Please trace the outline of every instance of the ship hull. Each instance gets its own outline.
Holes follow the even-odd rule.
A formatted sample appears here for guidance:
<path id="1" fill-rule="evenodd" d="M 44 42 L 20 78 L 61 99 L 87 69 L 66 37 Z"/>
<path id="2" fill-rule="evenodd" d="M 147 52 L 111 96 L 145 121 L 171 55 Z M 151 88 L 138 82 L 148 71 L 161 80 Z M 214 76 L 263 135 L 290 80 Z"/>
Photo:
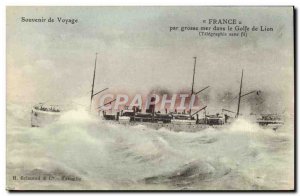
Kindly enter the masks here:
<path id="1" fill-rule="evenodd" d="M 111 124 L 119 124 L 127 127 L 138 126 L 144 126 L 151 129 L 157 130 L 165 128 L 165 129 L 176 132 L 196 132 L 211 128 L 216 129 L 226 128 L 228 125 L 229 124 L 218 125 L 198 124 L 193 124 L 189 125 L 185 124 L 176 124 L 168 123 L 142 122 L 130 122 L 124 123 L 116 121 L 105 121 L 106 123 Z"/>
<path id="2" fill-rule="evenodd" d="M 58 120 L 61 114 L 60 112 L 43 111 L 33 108 L 31 112 L 31 126 L 34 127 L 42 127 L 52 123 Z"/>

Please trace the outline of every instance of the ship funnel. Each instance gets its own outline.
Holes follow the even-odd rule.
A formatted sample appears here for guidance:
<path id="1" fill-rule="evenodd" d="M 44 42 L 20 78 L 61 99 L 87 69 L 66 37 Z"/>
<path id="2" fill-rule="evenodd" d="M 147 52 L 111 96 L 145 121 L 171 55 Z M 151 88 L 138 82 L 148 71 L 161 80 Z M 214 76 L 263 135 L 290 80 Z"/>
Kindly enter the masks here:
<path id="1" fill-rule="evenodd" d="M 151 113 L 151 114 L 155 112 L 155 104 L 156 98 L 155 97 L 151 97 L 150 102 L 149 108 L 147 110 L 146 108 L 146 113 Z"/>

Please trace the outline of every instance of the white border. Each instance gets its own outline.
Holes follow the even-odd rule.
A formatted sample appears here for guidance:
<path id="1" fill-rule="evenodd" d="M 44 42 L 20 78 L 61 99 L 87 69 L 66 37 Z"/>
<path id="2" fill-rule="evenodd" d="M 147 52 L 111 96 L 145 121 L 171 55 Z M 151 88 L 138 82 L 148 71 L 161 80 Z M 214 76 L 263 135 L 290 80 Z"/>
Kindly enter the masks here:
<path id="1" fill-rule="evenodd" d="M 43 5 L 56 6 L 103 6 L 128 6 L 141 5 L 145 6 L 156 5 L 166 6 L 170 5 L 174 6 L 179 5 L 187 5 L 210 6 L 227 6 L 231 5 L 240 6 L 265 6 L 263 5 L 278 6 L 293 5 L 297 8 L 299 13 L 300 5 L 300 0 L 254 0 L 250 1 L 232 0 L 223 1 L 221 0 L 210 0 L 212 1 L 205 0 L 201 1 L 189 0 L 172 0 L 126 0 L 128 1 L 120 0 L 104 0 L 100 1 L 92 0 L 75 0 L 71 1 L 63 0 L 30 0 L 26 1 L 18 0 L 2 0 L 0 3 L 1 7 L 0 8 L 0 34 L 1 32 L 0 41 L 1 45 L 0 48 L 0 52 L 1 56 L 0 60 L 1 64 L 0 69 L 0 128 L 1 133 L 0 136 L 1 151 L 0 156 L 0 189 L 1 195 L 6 195 L 10 194 L 5 190 L 6 179 L 5 169 L 6 165 L 5 152 L 5 147 L 6 129 L 5 125 L 6 113 L 6 102 L 5 104 L 6 96 L 6 61 L 5 63 L 6 51 L 5 49 L 6 45 L 6 22 L 6 6 L 30 6 L 35 5 L 39 6 Z M 211 193 L 208 195 L 216 195 L 220 193 Z M 62 195 L 66 193 L 54 193 L 58 195 Z M 259 195 L 263 195 L 265 193 L 255 193 Z M 38 193 L 34 195 L 40 195 L 44 193 Z M 113 193 L 117 195 L 119 195 L 123 193 Z M 84 195 L 89 193 L 78 193 Z M 161 195 L 166 193 L 155 193 Z M 299 56 L 299 49 L 296 55 Z M 298 154 L 297 157 L 299 157 L 299 151 L 297 150 Z M 299 84 L 297 90 L 299 93 Z M 298 103 L 299 108 L 299 99 L 297 99 Z M 244 194 L 242 193 L 238 193 L 237 195 Z M 299 189 L 299 182 L 297 186 Z M 184 194 L 190 194 L 188 193 L 181 193 Z M 33 192 L 28 194 L 34 194 Z M 206 194 L 205 192 L 200 194 Z M 288 192 L 283 194 L 289 194 Z M 106 193 L 100 193 L 103 194 L 108 194 Z M 299 114 L 297 119 L 299 119 Z M 107 193 L 111 195 L 112 193 Z M 143 193 L 139 193 L 139 195 Z"/>

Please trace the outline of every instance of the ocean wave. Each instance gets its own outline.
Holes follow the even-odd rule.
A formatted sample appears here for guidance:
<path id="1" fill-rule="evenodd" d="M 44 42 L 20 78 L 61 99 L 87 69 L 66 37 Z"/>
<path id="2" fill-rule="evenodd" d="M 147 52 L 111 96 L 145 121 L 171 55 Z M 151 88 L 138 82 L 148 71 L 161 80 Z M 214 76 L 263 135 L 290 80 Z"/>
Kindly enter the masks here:
<path id="1" fill-rule="evenodd" d="M 8 123 L 7 140 L 7 160 L 8 176 L 19 175 L 26 173 L 33 174 L 37 172 L 48 174 L 53 173 L 59 175 L 71 175 L 80 177 L 83 181 L 74 183 L 66 182 L 47 184 L 39 184 L 42 189 L 51 187 L 57 189 L 110 189 L 174 189 L 178 190 L 193 189 L 225 190 L 236 189 L 291 189 L 293 185 L 293 138 L 289 129 L 276 132 L 262 128 L 244 119 L 238 120 L 231 125 L 221 129 L 211 128 L 194 133 L 182 132 L 174 132 L 163 128 L 155 130 L 142 125 L 134 126 L 127 126 L 111 123 L 107 123 L 83 110 L 74 110 L 64 114 L 57 122 L 45 127 L 35 128 L 14 123 Z M 19 182 L 18 187 L 28 189 L 39 186 L 35 184 L 31 185 Z"/>

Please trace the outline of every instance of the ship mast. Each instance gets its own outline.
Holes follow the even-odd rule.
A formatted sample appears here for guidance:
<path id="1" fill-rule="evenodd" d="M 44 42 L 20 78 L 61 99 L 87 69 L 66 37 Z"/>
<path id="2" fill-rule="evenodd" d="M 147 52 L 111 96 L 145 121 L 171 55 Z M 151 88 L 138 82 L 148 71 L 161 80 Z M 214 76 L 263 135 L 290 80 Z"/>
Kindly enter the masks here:
<path id="1" fill-rule="evenodd" d="M 239 115 L 240 106 L 240 103 L 242 95 L 241 96 L 242 91 L 242 87 L 243 75 L 243 69 L 242 71 L 241 80 L 240 84 L 240 88 L 238 100 L 238 106 L 236 116 L 237 119 Z"/>
<path id="2" fill-rule="evenodd" d="M 195 94 L 194 93 L 194 83 L 195 75 L 196 61 L 197 57 L 194 57 L 194 63 L 193 76 L 192 84 L 191 95 Z"/>
<path id="3" fill-rule="evenodd" d="M 96 71 L 97 57 L 98 53 L 96 53 L 95 62 L 94 69 L 93 78 L 92 87 L 91 94 L 90 109 L 91 110 L 92 105 L 92 101 L 94 94 L 94 90 L 95 76 Z"/>

